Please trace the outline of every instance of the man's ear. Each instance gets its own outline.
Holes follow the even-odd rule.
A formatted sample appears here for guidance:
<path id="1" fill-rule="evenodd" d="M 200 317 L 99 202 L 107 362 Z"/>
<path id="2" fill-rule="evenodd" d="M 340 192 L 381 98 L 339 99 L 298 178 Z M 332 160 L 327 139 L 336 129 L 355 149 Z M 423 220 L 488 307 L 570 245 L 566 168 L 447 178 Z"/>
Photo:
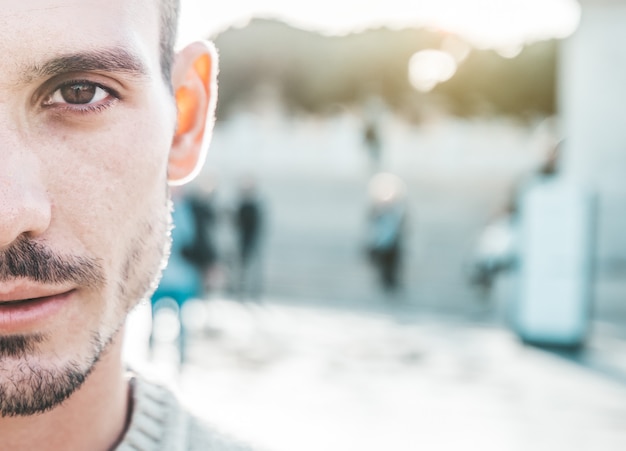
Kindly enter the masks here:
<path id="1" fill-rule="evenodd" d="M 215 107 L 217 95 L 217 57 L 214 47 L 209 42 L 194 42 L 177 53 L 172 70 L 172 82 L 174 90 L 177 109 L 177 128 L 173 140 L 168 162 L 168 182 L 173 185 L 183 184 L 193 178 L 204 162 L 207 147 L 209 143 L 214 121 Z"/>

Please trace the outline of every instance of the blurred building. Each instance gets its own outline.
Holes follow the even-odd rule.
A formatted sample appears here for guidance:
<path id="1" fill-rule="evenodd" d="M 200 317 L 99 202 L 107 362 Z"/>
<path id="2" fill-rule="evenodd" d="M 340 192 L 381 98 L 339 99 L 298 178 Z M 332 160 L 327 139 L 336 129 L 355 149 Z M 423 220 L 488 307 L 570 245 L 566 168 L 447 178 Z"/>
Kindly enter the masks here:
<path id="1" fill-rule="evenodd" d="M 582 12 L 579 28 L 571 37 L 562 43 L 559 71 L 559 107 L 565 144 L 563 167 L 563 179 L 593 190 L 598 196 L 596 258 L 596 277 L 595 294 L 599 309 L 608 309 L 613 313 L 626 312 L 626 303 L 619 301 L 623 297 L 626 268 L 626 125 L 624 110 L 626 99 L 626 48 L 623 44 L 626 39 L 626 0 L 580 0 Z"/>

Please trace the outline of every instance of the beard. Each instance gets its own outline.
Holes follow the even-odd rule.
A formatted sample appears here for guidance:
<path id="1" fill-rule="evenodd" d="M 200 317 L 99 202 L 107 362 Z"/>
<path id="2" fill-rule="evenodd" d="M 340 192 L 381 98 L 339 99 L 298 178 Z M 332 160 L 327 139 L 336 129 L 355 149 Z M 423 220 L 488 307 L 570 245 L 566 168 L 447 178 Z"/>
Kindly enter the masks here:
<path id="1" fill-rule="evenodd" d="M 109 343 L 101 341 L 98 336 L 93 337 L 91 344 L 90 357 L 86 363 L 82 365 L 76 360 L 70 361 L 63 364 L 44 364 L 36 356 L 38 347 L 48 339 L 42 335 L 31 335 L 25 336 L 17 335 L 0 337 L 0 358 L 2 362 L 2 370 L 0 374 L 0 416 L 4 417 L 25 416 L 43 413 L 62 403 L 81 386 L 92 371 Z"/>
<path id="2" fill-rule="evenodd" d="M 125 260 L 119 275 L 115 300 L 115 314 L 102 321 L 96 331 L 92 331 L 81 352 L 67 360 L 55 359 L 53 351 L 44 352 L 46 345 L 53 337 L 41 334 L 0 336 L 0 417 L 27 416 L 46 412 L 61 404 L 80 388 L 124 325 L 128 312 L 142 300 L 151 296 L 158 282 L 170 244 L 171 214 L 168 207 L 167 218 L 156 222 L 156 227 L 147 222 L 128 247 Z M 8 281 L 22 278 L 33 281 L 54 284 L 71 282 L 82 288 L 99 292 L 104 296 L 106 283 L 103 270 L 98 259 L 57 255 L 43 244 L 20 238 L 10 247 L 0 253 L 0 281 Z M 68 354 L 62 350 L 57 355 Z"/>

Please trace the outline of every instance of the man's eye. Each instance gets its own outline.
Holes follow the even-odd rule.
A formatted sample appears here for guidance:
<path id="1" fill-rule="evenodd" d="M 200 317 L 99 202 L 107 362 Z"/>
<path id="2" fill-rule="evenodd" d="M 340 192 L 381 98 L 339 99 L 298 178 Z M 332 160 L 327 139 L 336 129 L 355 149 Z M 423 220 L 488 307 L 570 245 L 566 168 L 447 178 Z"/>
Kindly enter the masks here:
<path id="1" fill-rule="evenodd" d="M 59 88 L 49 97 L 45 103 L 47 105 L 61 104 L 84 105 L 96 103 L 106 99 L 110 94 L 107 90 L 95 84 L 87 82 L 74 82 L 65 85 Z"/>

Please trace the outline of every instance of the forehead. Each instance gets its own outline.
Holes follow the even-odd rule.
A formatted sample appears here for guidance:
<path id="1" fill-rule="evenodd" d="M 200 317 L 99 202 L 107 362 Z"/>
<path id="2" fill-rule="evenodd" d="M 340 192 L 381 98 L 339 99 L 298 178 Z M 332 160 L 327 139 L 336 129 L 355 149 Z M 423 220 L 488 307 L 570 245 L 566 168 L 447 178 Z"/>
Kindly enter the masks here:
<path id="1" fill-rule="evenodd" d="M 158 0 L 0 0 L 0 73 L 5 82 L 18 67 L 36 65 L 39 61 L 58 55 L 63 55 L 102 48 L 124 48 L 140 57 L 150 70 L 158 70 L 159 58 L 160 12 Z"/>

